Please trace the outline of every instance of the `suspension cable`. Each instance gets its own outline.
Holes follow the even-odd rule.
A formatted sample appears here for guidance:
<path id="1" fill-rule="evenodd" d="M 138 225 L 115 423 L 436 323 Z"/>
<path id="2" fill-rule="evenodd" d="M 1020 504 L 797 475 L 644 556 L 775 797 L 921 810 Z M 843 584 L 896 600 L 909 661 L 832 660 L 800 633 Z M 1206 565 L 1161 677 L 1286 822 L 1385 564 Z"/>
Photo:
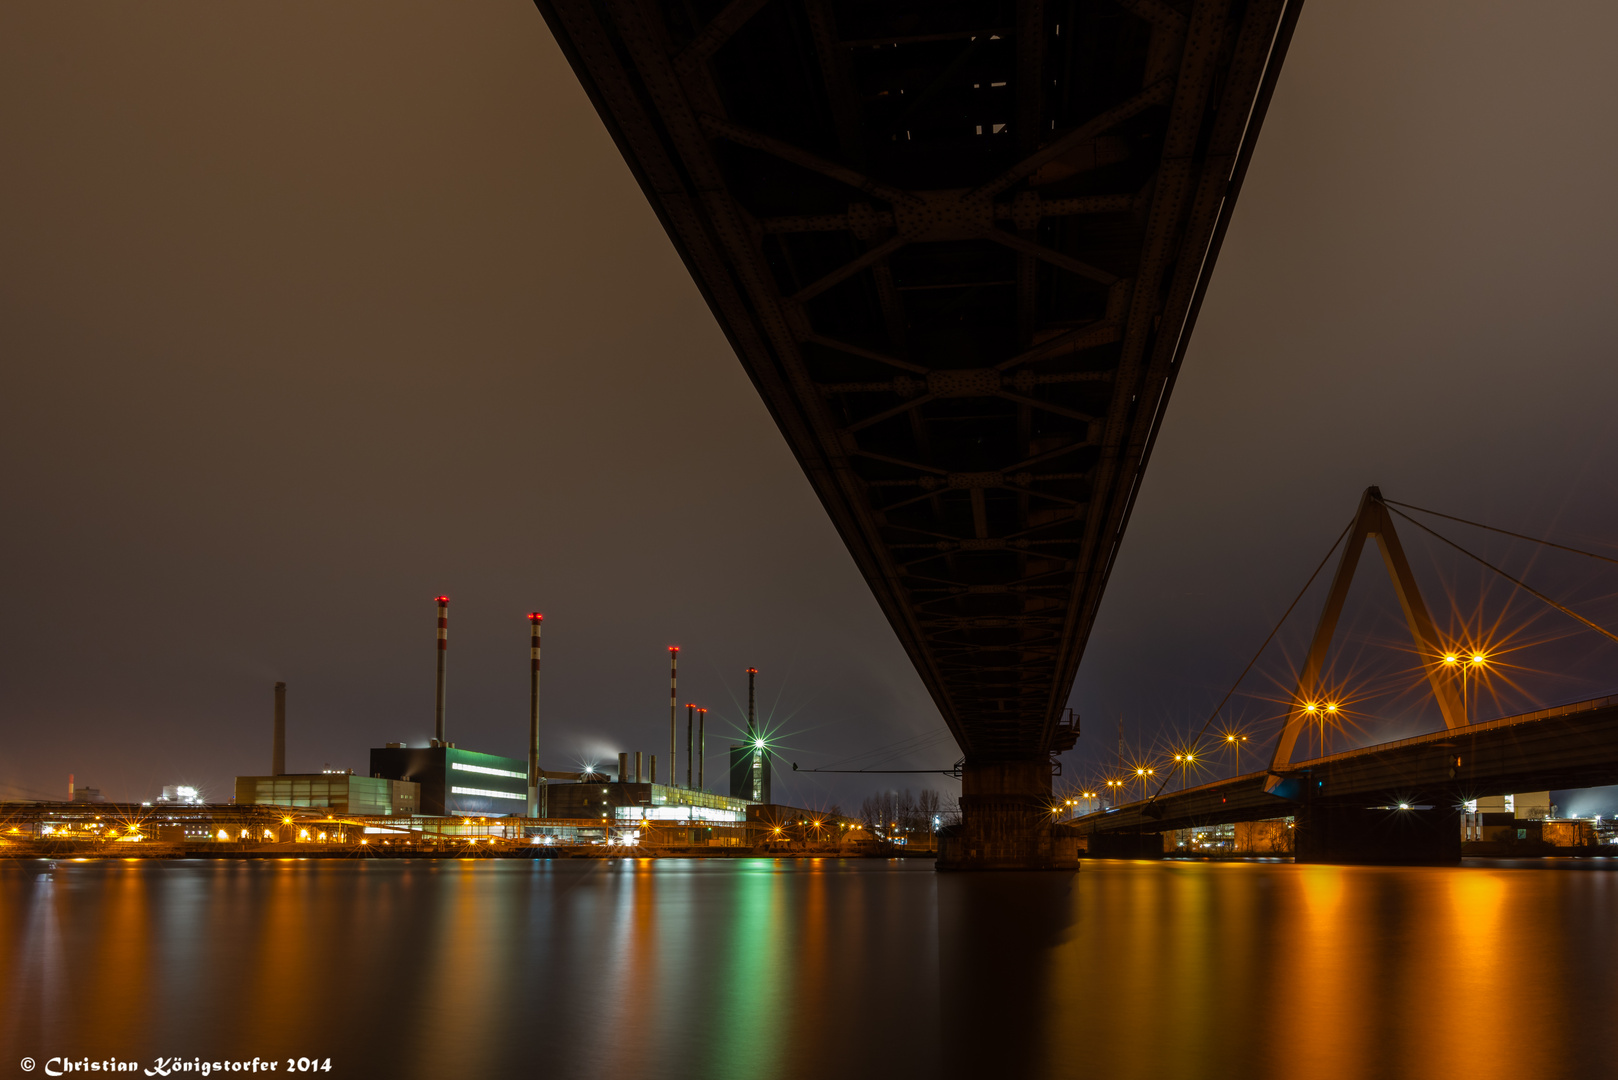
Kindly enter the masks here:
<path id="1" fill-rule="evenodd" d="M 952 736 L 947 729 L 943 731 L 934 731 L 908 737 L 861 752 L 842 756 L 827 763 L 820 771 L 835 769 L 865 759 L 873 759 L 868 767 L 882 764 L 898 756 L 915 753 L 929 748 Z"/>
<path id="2" fill-rule="evenodd" d="M 1444 543 L 1479 563 L 1550 606 L 1618 643 L 1618 636 L 1533 588 L 1524 582 L 1457 544 L 1401 511 L 1393 510 L 1393 512 Z"/>
<path id="3" fill-rule="evenodd" d="M 1193 752 L 1201 746 L 1199 742 L 1296 607 L 1359 518 L 1357 512 L 1328 550 L 1300 591 L 1264 640 L 1220 702 L 1192 740 Z M 1172 780 L 1176 772 L 1185 767 L 1186 762 L 1181 761 L 1169 771 L 1158 788 L 1147 801 L 1154 802 Z"/>
<path id="4" fill-rule="evenodd" d="M 1509 531 L 1492 526 L 1405 503 L 1384 499 L 1384 503 L 1391 506 L 1398 506 L 1486 530 L 1592 558 L 1614 564 L 1618 564 L 1618 558 L 1606 556 L 1542 539 Z"/>

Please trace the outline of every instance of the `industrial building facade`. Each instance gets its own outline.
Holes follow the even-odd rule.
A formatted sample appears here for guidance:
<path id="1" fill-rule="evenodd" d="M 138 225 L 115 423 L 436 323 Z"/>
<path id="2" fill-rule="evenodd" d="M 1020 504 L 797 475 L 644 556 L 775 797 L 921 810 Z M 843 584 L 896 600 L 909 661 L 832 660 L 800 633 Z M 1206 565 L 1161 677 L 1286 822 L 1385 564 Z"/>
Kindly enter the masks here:
<path id="1" fill-rule="evenodd" d="M 268 805 L 292 808 L 324 808 L 338 814 L 349 815 L 409 817 L 419 812 L 420 785 L 408 781 L 360 776 L 342 772 L 338 773 L 291 774 L 271 776 L 237 776 L 235 784 L 235 804 L 240 805 Z"/>
<path id="2" fill-rule="evenodd" d="M 392 744 L 370 750 L 370 772 L 373 778 L 411 781 L 420 785 L 419 814 L 451 816 L 524 816 L 527 804 L 527 766 L 524 760 L 442 746 L 413 748 Z"/>
<path id="3" fill-rule="evenodd" d="M 755 742 L 749 745 L 731 746 L 729 776 L 731 797 L 750 802 L 767 803 L 772 802 L 770 753 Z"/>
<path id="4" fill-rule="evenodd" d="M 551 784 L 548 788 L 549 816 L 559 818 L 592 819 L 607 818 L 618 826 L 643 821 L 738 823 L 747 821 L 747 801 L 707 792 L 652 783 L 608 782 L 601 783 Z"/>

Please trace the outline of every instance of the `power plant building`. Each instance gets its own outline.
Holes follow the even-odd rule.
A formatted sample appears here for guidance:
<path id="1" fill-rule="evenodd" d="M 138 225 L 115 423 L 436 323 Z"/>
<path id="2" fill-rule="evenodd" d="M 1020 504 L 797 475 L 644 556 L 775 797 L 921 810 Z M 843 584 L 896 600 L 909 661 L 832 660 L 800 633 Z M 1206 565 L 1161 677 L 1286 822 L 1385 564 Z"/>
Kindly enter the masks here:
<path id="1" fill-rule="evenodd" d="M 527 763 L 520 759 L 476 752 L 445 745 L 412 748 L 396 744 L 370 750 L 370 772 L 374 778 L 410 781 L 420 785 L 419 814 L 441 816 L 523 816 L 527 808 Z"/>
<path id="2" fill-rule="evenodd" d="M 748 802 L 768 804 L 772 802 L 770 756 L 768 750 L 754 745 L 730 746 L 730 793 L 733 798 Z"/>
<path id="3" fill-rule="evenodd" d="M 346 772 L 309 773 L 265 776 L 238 776 L 235 785 L 235 804 L 240 805 L 266 805 L 293 808 L 324 808 L 337 814 L 352 815 L 409 817 L 419 813 L 420 785 L 408 781 L 359 776 Z"/>
<path id="4" fill-rule="evenodd" d="M 747 821 L 747 801 L 704 791 L 659 784 L 614 781 L 598 783 L 583 782 L 548 785 L 548 817 L 579 819 L 607 818 L 615 825 L 629 825 L 640 821 L 738 823 Z"/>

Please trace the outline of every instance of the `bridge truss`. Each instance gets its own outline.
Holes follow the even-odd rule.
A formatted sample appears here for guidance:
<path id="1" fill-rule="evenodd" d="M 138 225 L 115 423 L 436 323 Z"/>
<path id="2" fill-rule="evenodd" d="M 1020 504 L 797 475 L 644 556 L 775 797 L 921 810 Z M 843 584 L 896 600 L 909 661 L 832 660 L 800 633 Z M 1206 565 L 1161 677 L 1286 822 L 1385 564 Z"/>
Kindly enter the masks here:
<path id="1" fill-rule="evenodd" d="M 1299 0 L 538 0 L 538 4 L 970 762 L 1038 758 L 1073 745 L 1063 709 L 1297 17 Z"/>

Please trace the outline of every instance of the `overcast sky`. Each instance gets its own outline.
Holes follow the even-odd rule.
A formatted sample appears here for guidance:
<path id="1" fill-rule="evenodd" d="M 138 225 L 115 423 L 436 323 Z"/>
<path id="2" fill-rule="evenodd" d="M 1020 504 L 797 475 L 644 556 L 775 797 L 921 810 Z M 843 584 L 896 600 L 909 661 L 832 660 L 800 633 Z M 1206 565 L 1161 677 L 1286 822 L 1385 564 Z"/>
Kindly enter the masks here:
<path id="1" fill-rule="evenodd" d="M 636 748 L 666 756 L 666 646 L 682 646 L 681 698 L 711 706 L 710 775 L 723 784 L 719 746 L 744 716 L 746 667 L 759 667 L 762 710 L 780 730 L 785 760 L 947 767 L 957 755 L 929 698 L 531 3 L 318 2 L 8 5 L 0 13 L 0 346 L 4 346 L 0 553 L 8 574 L 0 665 L 0 797 L 65 797 L 68 774 L 116 799 L 149 799 L 170 782 L 228 797 L 232 776 L 269 771 L 271 684 L 289 683 L 289 768 L 366 768 L 367 747 L 432 734 L 434 595 L 452 596 L 448 735 L 463 747 L 520 755 L 526 731 L 526 611 L 545 612 L 544 763 L 554 769 Z M 1200 726 L 1345 524 L 1367 483 L 1395 498 L 1618 555 L 1613 294 L 1618 225 L 1616 7 L 1594 0 L 1531 9 L 1492 0 L 1309 0 L 1072 699 L 1086 725 L 1069 777 L 1114 754 L 1118 719 L 1135 745 Z M 1537 612 L 1411 529 L 1406 542 L 1441 625 L 1457 606 L 1527 643 L 1493 710 L 1618 692 L 1618 647 Z M 1363 738 L 1381 738 L 1425 723 L 1390 589 L 1368 572 L 1351 601 L 1337 668 L 1364 690 Z M 1618 623 L 1614 570 L 1443 525 L 1609 627 Z M 1322 580 L 1238 693 L 1231 713 L 1262 739 L 1319 604 Z M 779 765 L 776 800 L 820 806 L 908 780 L 793 776 Z"/>

